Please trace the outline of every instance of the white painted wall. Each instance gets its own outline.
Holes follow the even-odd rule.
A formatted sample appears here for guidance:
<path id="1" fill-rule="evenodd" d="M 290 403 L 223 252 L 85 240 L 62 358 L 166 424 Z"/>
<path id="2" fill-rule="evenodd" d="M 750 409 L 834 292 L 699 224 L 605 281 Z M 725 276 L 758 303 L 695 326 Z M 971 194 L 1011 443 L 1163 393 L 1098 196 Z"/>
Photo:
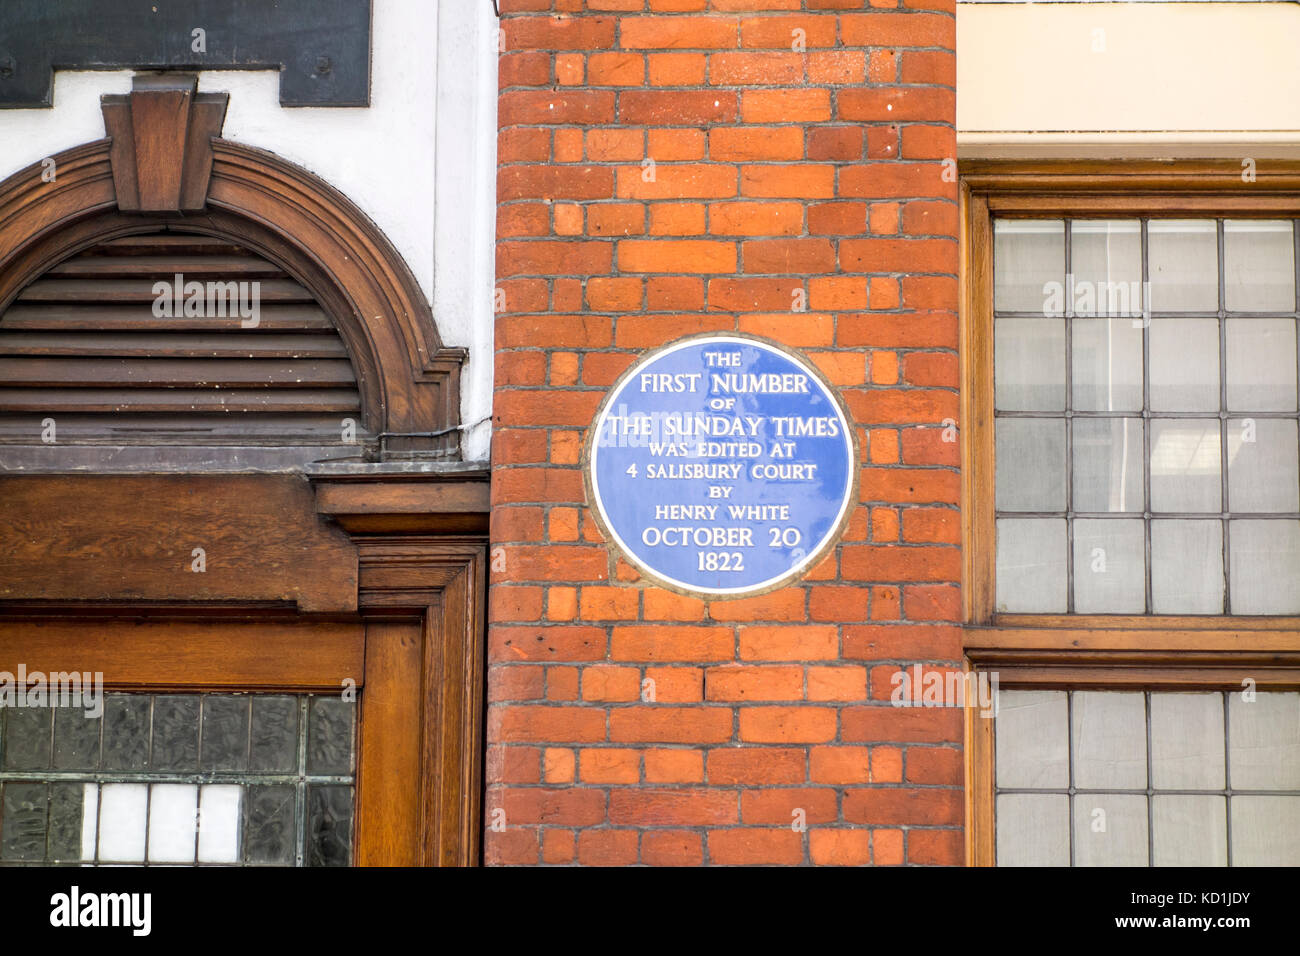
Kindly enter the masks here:
<path id="1" fill-rule="evenodd" d="M 1300 38 L 1300 7 L 1295 3 L 1243 2 L 957 2 L 957 120 L 960 157 L 1190 157 L 1267 158 L 1300 156 L 1300 72 L 1294 67 Z"/>
<path id="2" fill-rule="evenodd" d="M 443 342 L 470 349 L 462 387 L 462 418 L 468 427 L 463 449 L 467 461 L 489 458 L 493 353 L 492 295 L 494 268 L 497 22 L 488 0 L 374 0 L 370 108 L 280 108 L 278 72 L 216 71 L 200 73 L 200 90 L 230 92 L 224 137 L 278 154 L 316 173 L 344 193 L 375 221 L 403 256 L 432 306 Z M 0 180 L 46 156 L 105 135 L 99 99 L 102 94 L 130 92 L 131 71 L 56 72 L 52 109 L 0 110 Z"/>

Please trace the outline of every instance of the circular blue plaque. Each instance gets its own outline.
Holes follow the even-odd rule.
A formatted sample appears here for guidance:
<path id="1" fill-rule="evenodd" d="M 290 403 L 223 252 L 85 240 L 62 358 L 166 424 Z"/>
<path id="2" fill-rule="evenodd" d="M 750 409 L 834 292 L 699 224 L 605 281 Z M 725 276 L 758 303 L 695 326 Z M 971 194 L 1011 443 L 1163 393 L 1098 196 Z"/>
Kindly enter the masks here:
<path id="1" fill-rule="evenodd" d="M 855 442 L 846 412 L 833 389 L 807 360 L 782 346 L 745 334 L 694 336 L 648 353 L 619 378 L 600 408 L 590 436 L 586 476 L 590 500 L 604 532 L 644 575 L 671 589 L 709 596 L 739 596 L 781 587 L 808 570 L 836 540 L 852 506 L 856 487 Z"/>

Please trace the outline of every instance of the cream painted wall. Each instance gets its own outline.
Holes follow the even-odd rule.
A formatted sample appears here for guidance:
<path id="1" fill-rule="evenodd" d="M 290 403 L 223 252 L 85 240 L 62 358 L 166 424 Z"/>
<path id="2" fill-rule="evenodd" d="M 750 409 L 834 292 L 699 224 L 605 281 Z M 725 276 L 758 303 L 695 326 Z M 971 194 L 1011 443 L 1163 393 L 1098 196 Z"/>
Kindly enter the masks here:
<path id="1" fill-rule="evenodd" d="M 959 152 L 963 156 L 1300 156 L 1300 6 L 1294 3 L 1144 2 L 1118 3 L 957 3 L 957 107 Z"/>
<path id="2" fill-rule="evenodd" d="M 494 268 L 497 23 L 490 4 L 454 0 L 375 0 L 373 14 L 371 107 L 363 109 L 279 107 L 277 72 L 215 71 L 200 74 L 200 89 L 231 93 L 223 136 L 271 151 L 315 172 L 349 197 L 375 221 L 401 253 L 433 306 L 444 343 L 468 348 L 471 353 L 462 386 L 462 419 L 469 425 L 463 446 L 467 460 L 486 460 L 489 450 L 493 355 L 492 293 Z M 104 135 L 99 96 L 130 91 L 131 72 L 56 72 L 52 109 L 0 111 L 0 179 L 51 154 Z"/>

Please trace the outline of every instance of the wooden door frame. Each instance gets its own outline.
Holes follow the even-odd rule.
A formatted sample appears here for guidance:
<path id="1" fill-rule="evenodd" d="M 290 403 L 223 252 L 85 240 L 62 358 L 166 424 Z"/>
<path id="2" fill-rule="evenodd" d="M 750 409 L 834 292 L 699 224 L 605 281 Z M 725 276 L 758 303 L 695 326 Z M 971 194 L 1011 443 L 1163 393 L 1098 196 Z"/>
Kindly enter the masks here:
<path id="1" fill-rule="evenodd" d="M 0 313 L 26 285 L 62 260 L 104 240 L 165 227 L 232 240 L 271 260 L 307 287 L 337 325 L 355 369 L 366 426 L 378 438 L 371 459 L 310 465 L 290 474 L 187 474 L 182 442 L 158 450 L 162 474 L 0 476 L 0 526 L 9 536 L 0 549 L 0 664 L 84 661 L 119 689 L 338 690 L 348 677 L 363 689 L 355 860 L 364 864 L 475 865 L 481 858 L 486 555 L 489 502 L 487 471 L 460 463 L 460 370 L 467 352 L 442 344 L 425 294 L 396 249 L 361 210 L 321 178 L 273 154 L 220 138 L 226 94 L 198 93 L 194 74 L 139 75 L 131 94 L 101 98 L 107 136 L 29 166 L 0 183 Z M 222 544 L 203 574 L 186 574 L 191 545 L 204 535 Z"/>
<path id="2" fill-rule="evenodd" d="M 977 161 L 960 164 L 960 319 L 963 565 L 963 644 L 966 670 L 998 672 L 1000 688 L 1187 689 L 1240 689 L 1243 676 L 1273 690 L 1300 688 L 1300 617 L 1003 614 L 995 612 L 995 561 L 992 343 L 993 309 L 992 217 L 1045 218 L 1185 217 L 1300 218 L 1300 162 L 1263 160 L 1249 168 L 1235 161 Z M 966 864 L 988 866 L 995 864 L 994 771 L 994 722 L 968 706 L 965 726 Z"/>
<path id="3" fill-rule="evenodd" d="M 71 559 L 58 553 L 65 540 L 0 556 L 0 575 L 18 562 L 49 571 L 56 589 L 8 595 L 0 603 L 0 671 L 102 671 L 107 691 L 340 693 L 351 680 L 360 694 L 354 861 L 359 865 L 474 866 L 481 862 L 488 488 L 486 472 L 463 471 L 450 477 L 367 474 L 363 480 L 317 477 L 313 507 L 281 510 L 280 521 L 325 529 L 330 522 L 352 546 L 342 549 L 304 549 L 297 567 L 285 567 L 279 550 L 264 559 L 256 532 L 264 515 L 230 516 L 227 495 L 214 495 L 181 527 L 168 512 L 160 517 L 147 489 L 175 482 L 163 476 L 0 478 L 0 525 L 12 527 L 12 516 L 50 505 L 46 490 L 51 483 L 73 483 L 70 495 L 90 505 L 73 532 L 87 555 L 125 565 L 115 581 L 91 574 L 83 584 L 57 573 Z M 236 583 L 224 596 L 207 592 L 198 601 L 166 584 L 139 599 L 159 573 L 148 543 L 164 536 L 187 542 L 220 526 L 244 546 L 222 559 L 264 582 L 264 594 L 292 594 L 293 578 L 319 574 L 334 585 L 351 579 L 352 610 L 306 611 L 292 599 L 247 601 Z M 274 496 L 273 486 L 298 480 L 286 475 L 209 479 L 250 500 Z M 95 502 L 126 484 L 139 505 L 109 522 L 97 522 Z M 102 542 L 125 527 L 136 530 L 132 540 L 108 555 Z"/>

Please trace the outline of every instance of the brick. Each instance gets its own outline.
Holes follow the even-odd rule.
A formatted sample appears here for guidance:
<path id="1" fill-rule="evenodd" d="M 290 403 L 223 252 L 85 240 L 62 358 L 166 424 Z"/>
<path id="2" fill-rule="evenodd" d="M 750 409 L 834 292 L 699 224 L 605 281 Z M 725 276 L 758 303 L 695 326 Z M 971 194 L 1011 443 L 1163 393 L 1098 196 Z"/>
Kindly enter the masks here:
<path id="1" fill-rule="evenodd" d="M 739 633 L 739 653 L 742 660 L 755 661 L 759 660 L 772 661 L 830 660 L 839 656 L 837 627 L 820 625 L 802 626 L 741 626 Z"/>
<path id="2" fill-rule="evenodd" d="M 854 202 L 814 203 L 808 207 L 808 229 L 811 234 L 843 235 L 856 235 L 866 232 L 867 215 L 866 203 Z"/>
<path id="3" fill-rule="evenodd" d="M 703 848 L 701 835 L 697 832 L 677 830 L 649 830 L 643 832 L 641 853 L 643 863 L 650 865 L 669 866 L 695 866 L 703 863 Z"/>
<path id="4" fill-rule="evenodd" d="M 788 126 L 784 127 L 720 127 L 709 130 L 709 159 L 720 162 L 733 162 L 797 160 L 804 155 L 804 133 L 800 127 Z"/>
<path id="5" fill-rule="evenodd" d="M 584 866 L 628 866 L 636 863 L 638 856 L 639 834 L 637 830 L 589 829 L 580 832 L 578 838 L 578 862 Z"/>
<path id="6" fill-rule="evenodd" d="M 844 46 L 888 47 L 892 46 L 915 47 L 941 46 L 950 49 L 954 48 L 955 30 L 955 18 L 932 14 L 918 14 L 906 16 L 891 14 L 850 14 L 840 17 L 840 36 Z"/>
<path id="7" fill-rule="evenodd" d="M 937 784 L 955 786 L 960 786 L 963 781 L 964 770 L 961 751 L 954 748 L 924 747 L 908 747 L 906 757 L 908 782 L 922 784 Z"/>
<path id="8" fill-rule="evenodd" d="M 592 54 L 587 61 L 587 82 L 589 86 L 641 86 L 645 81 L 646 63 L 641 55 L 612 52 Z"/>
<path id="9" fill-rule="evenodd" d="M 712 863 L 723 865 L 733 865 L 796 864 L 802 860 L 803 854 L 801 834 L 793 831 L 788 827 L 772 829 L 749 828 L 710 831 L 707 836 L 709 858 Z"/>
<path id="10" fill-rule="evenodd" d="M 852 742 L 867 741 L 884 741 L 949 743 L 961 740 L 963 712 L 961 708 L 925 707 L 897 707 L 886 705 L 845 707 L 842 712 L 842 739 Z"/>
<path id="11" fill-rule="evenodd" d="M 772 666 L 730 665 L 708 668 L 705 672 L 706 699 L 713 701 L 779 701 L 802 700 L 804 692 L 804 676 L 802 667 L 792 666 Z"/>
<path id="12" fill-rule="evenodd" d="M 740 316 L 738 330 L 772 339 L 794 347 L 805 348 L 829 345 L 833 339 L 833 318 L 825 314 L 803 312 L 794 314 L 785 312 L 770 314 L 757 313 Z"/>
<path id="13" fill-rule="evenodd" d="M 816 666 L 807 668 L 807 699 L 811 701 L 861 701 L 866 699 L 866 669 L 862 667 L 838 665 L 839 666 Z"/>
<path id="14" fill-rule="evenodd" d="M 835 167 L 828 165 L 801 164 L 797 165 L 749 165 L 741 167 L 740 195 L 748 197 L 787 198 L 805 199 L 830 198 L 834 195 Z"/>
<path id="15" fill-rule="evenodd" d="M 835 709 L 823 707 L 773 706 L 741 708 L 739 714 L 740 739 L 747 742 L 768 743 L 820 743 L 832 739 L 836 733 L 837 716 Z"/>
<path id="16" fill-rule="evenodd" d="M 645 181 L 646 170 L 639 166 L 618 168 L 617 195 L 622 198 L 654 199 L 714 198 L 735 195 L 737 190 L 737 174 L 735 168 L 709 164 L 686 164 L 678 165 L 661 163 L 655 167 L 653 181 Z"/>
<path id="17" fill-rule="evenodd" d="M 584 748 L 579 755 L 579 774 L 583 783 L 607 784 L 627 784 L 638 783 L 640 779 L 640 751 L 631 749 L 601 748 Z"/>
<path id="18" fill-rule="evenodd" d="M 658 203 L 650 206 L 650 233 L 654 235 L 675 235 L 679 236 L 698 235 L 705 233 L 705 206 L 700 203 Z"/>
<path id="19" fill-rule="evenodd" d="M 644 679 L 653 683 L 644 686 L 647 691 L 653 689 L 654 697 L 652 702 L 648 696 L 643 694 L 647 702 L 668 703 L 688 703 L 699 702 L 704 699 L 703 688 L 704 684 L 703 669 L 696 667 L 672 666 L 668 667 L 646 667 Z"/>
<path id="20" fill-rule="evenodd" d="M 907 825 L 956 825 L 961 823 L 963 810 L 961 790 L 896 788 L 856 789 L 844 792 L 843 815 L 846 822 L 859 823 Z"/>
<path id="21" fill-rule="evenodd" d="M 653 706 L 616 708 L 610 712 L 610 741 L 622 743 L 719 743 L 731 739 L 733 727 L 732 710 L 724 707 L 669 707 L 657 705 Z"/>
<path id="22" fill-rule="evenodd" d="M 817 746 L 810 749 L 810 766 L 809 777 L 814 782 L 828 784 L 864 784 L 870 782 L 870 765 L 869 748 L 857 746 Z"/>
<path id="23" fill-rule="evenodd" d="M 495 726 L 494 739 L 506 742 L 593 742 L 605 739 L 605 713 L 603 709 L 557 705 L 504 705 L 490 709 L 489 724 Z"/>
<path id="24" fill-rule="evenodd" d="M 737 23 L 731 18 L 695 16 L 691 17 L 620 17 L 620 45 L 627 49 L 701 49 L 734 47 L 737 42 Z"/>
<path id="25" fill-rule="evenodd" d="M 704 84 L 707 65 L 707 56 L 700 53 L 661 53 L 648 55 L 648 65 L 650 84 L 657 86 L 692 86 Z"/>
<path id="26" fill-rule="evenodd" d="M 543 778 L 546 783 L 570 783 L 574 781 L 575 761 L 574 751 L 566 748 L 546 748 L 543 753 Z"/>
<path id="27" fill-rule="evenodd" d="M 584 700 L 595 701 L 633 701 L 639 698 L 641 681 L 640 672 L 638 668 L 607 665 L 597 665 L 584 668 L 581 677 L 582 696 Z"/>
<path id="28" fill-rule="evenodd" d="M 523 824 L 557 824 L 575 826 L 589 826 L 603 821 L 605 810 L 605 796 L 602 791 L 583 788 L 563 788 L 508 787 L 500 792 L 497 803 L 505 812 L 507 827 Z"/>
<path id="29" fill-rule="evenodd" d="M 804 593 L 797 588 L 787 588 L 754 597 L 711 602 L 709 615 L 717 621 L 749 622 L 754 621 L 803 621 Z"/>
<path id="30" fill-rule="evenodd" d="M 538 861 L 539 847 L 537 829 L 511 828 L 501 832 L 488 831 L 485 838 L 484 857 L 486 865 L 535 865 Z"/>
<path id="31" fill-rule="evenodd" d="M 913 829 L 908 832 L 907 845 L 907 859 L 909 863 L 924 865 L 962 866 L 964 862 L 965 852 L 963 834 L 961 830 L 923 829 Z"/>
<path id="32" fill-rule="evenodd" d="M 503 128 L 518 125 L 559 124 L 593 125 L 613 123 L 615 113 L 615 93 L 611 91 L 582 91 L 574 90 L 556 91 L 510 90 L 502 93 L 498 99 L 498 125 Z"/>
<path id="33" fill-rule="evenodd" d="M 741 95 L 741 116 L 745 123 L 759 123 L 822 122 L 831 118 L 830 92 L 825 88 L 802 88 L 779 90 L 746 90 Z"/>
<path id="34" fill-rule="evenodd" d="M 641 204 L 635 203 L 590 204 L 586 207 L 587 219 L 587 234 L 594 236 L 627 236 L 641 234 L 645 229 L 645 209 Z"/>
<path id="35" fill-rule="evenodd" d="M 548 700 L 559 701 L 572 701 L 578 698 L 579 670 L 575 667 L 548 667 L 546 672 L 547 686 L 546 696 Z"/>
<path id="36" fill-rule="evenodd" d="M 795 815 L 796 810 L 802 811 L 804 823 L 810 824 L 834 822 L 838 815 L 838 802 L 835 790 L 828 788 L 767 788 L 763 789 L 749 789 L 741 791 L 741 819 L 744 824 L 775 824 L 789 827 L 800 818 Z"/>
<path id="37" fill-rule="evenodd" d="M 702 309 L 704 304 L 704 285 L 702 279 L 691 277 L 652 276 L 646 280 L 647 300 L 647 308 L 653 311 L 692 311 Z"/>
<path id="38" fill-rule="evenodd" d="M 647 783 L 674 784 L 702 783 L 704 777 L 704 755 L 700 750 L 666 749 L 652 749 L 645 751 L 645 774 Z"/>
<path id="39" fill-rule="evenodd" d="M 586 50 L 612 47 L 615 39 L 615 17 L 576 17 L 553 16 L 509 18 L 502 20 L 506 51 L 530 49 L 543 50 Z"/>
<path id="40" fill-rule="evenodd" d="M 836 251 L 830 240 L 817 238 L 795 239 L 760 239 L 744 241 L 741 245 L 743 269 L 746 273 L 776 273 L 780 274 L 830 272 L 836 268 Z"/>
<path id="41" fill-rule="evenodd" d="M 618 243 L 619 268 L 625 272 L 664 273 L 680 272 L 693 273 L 728 273 L 736 270 L 736 250 L 734 244 L 701 240 L 623 240 Z"/>
<path id="42" fill-rule="evenodd" d="M 817 828 L 809 831 L 809 856 L 812 863 L 818 865 L 845 866 L 859 866 L 868 865 L 871 861 L 871 831 L 863 829 L 835 828 Z"/>
<path id="43" fill-rule="evenodd" d="M 604 162 L 638 160 L 644 156 L 644 132 L 639 129 L 601 129 L 590 129 L 586 133 L 586 153 L 589 160 L 595 162 Z"/>
<path id="44" fill-rule="evenodd" d="M 805 782 L 805 751 L 797 748 L 756 747 L 750 746 L 715 749 L 708 751 L 707 764 L 708 781 L 712 786 L 745 785 L 776 785 Z"/>
<path id="45" fill-rule="evenodd" d="M 542 856 L 543 862 L 551 864 L 572 863 L 576 851 L 575 834 L 573 830 L 553 828 L 548 828 L 542 832 Z"/>
<path id="46" fill-rule="evenodd" d="M 610 653 L 613 660 L 638 661 L 704 661 L 731 660 L 734 655 L 735 640 L 731 628 L 666 626 L 648 625 L 613 627 Z"/>
<path id="47" fill-rule="evenodd" d="M 489 655 L 491 660 L 522 661 L 577 661 L 601 659 L 605 656 L 606 635 L 603 628 L 581 627 L 520 626 L 512 627 L 496 625 L 489 632 Z"/>
<path id="48" fill-rule="evenodd" d="M 741 21 L 741 45 L 746 48 L 769 48 L 793 50 L 796 37 L 794 30 L 802 30 L 805 45 L 808 49 L 835 46 L 837 29 L 836 16 L 775 16 L 747 18 Z"/>
<path id="49" fill-rule="evenodd" d="M 656 588 L 645 590 L 643 600 L 643 616 L 645 620 L 662 620 L 680 622 L 690 622 L 703 620 L 706 604 L 698 598 L 685 596 Z"/>
<path id="50" fill-rule="evenodd" d="M 619 94 L 618 121 L 628 125 L 682 125 L 701 126 L 733 122 L 737 116 L 738 106 L 735 92 L 719 91 L 648 90 L 627 90 Z"/>
<path id="51" fill-rule="evenodd" d="M 647 154 L 660 163 L 700 160 L 705 157 L 707 139 L 704 130 L 693 129 L 663 128 L 649 130 L 647 136 Z"/>
<path id="52" fill-rule="evenodd" d="M 733 792 L 694 788 L 655 789 L 645 788 L 611 791 L 609 803 L 609 821 L 614 824 L 644 826 L 697 826 L 720 825 L 738 822 L 737 797 Z"/>
<path id="53" fill-rule="evenodd" d="M 804 76 L 804 58 L 802 54 L 791 52 L 776 52 L 768 53 L 738 52 L 714 54 L 709 58 L 709 82 L 716 85 L 760 85 L 769 86 L 802 84 Z"/>

